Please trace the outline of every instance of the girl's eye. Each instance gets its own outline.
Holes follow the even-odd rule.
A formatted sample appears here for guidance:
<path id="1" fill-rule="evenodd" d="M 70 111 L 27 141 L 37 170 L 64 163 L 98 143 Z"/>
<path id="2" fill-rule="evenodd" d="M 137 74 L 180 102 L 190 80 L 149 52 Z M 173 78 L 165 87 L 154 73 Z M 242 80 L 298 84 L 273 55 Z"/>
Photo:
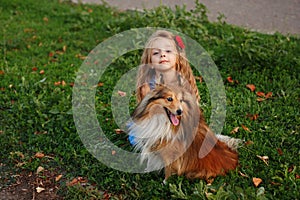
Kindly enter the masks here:
<path id="1" fill-rule="evenodd" d="M 171 53 L 173 51 L 169 50 L 166 50 L 167 53 Z"/>
<path id="2" fill-rule="evenodd" d="M 167 99 L 170 103 L 171 101 L 172 103 L 173 99 L 172 97 L 168 97 Z"/>
<path id="3" fill-rule="evenodd" d="M 153 55 L 158 55 L 160 53 L 157 52 L 153 52 Z"/>

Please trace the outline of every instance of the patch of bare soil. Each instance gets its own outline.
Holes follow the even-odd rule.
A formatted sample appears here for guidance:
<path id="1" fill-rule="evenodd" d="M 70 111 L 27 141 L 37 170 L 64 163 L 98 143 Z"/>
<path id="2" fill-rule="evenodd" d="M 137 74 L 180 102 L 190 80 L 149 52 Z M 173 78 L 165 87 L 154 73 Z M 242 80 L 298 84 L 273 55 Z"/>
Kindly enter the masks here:
<path id="1" fill-rule="evenodd" d="M 21 174 L 15 175 L 15 179 L 14 183 L 4 188 L 0 192 L 0 200 L 46 200 L 44 199 L 51 200 L 59 200 L 63 198 L 57 194 L 59 187 L 59 181 L 57 181 L 57 174 L 53 172 L 47 170 L 43 170 L 37 174 L 32 172 L 24 171 Z M 1 180 L 1 182 L 5 181 L 9 180 Z"/>

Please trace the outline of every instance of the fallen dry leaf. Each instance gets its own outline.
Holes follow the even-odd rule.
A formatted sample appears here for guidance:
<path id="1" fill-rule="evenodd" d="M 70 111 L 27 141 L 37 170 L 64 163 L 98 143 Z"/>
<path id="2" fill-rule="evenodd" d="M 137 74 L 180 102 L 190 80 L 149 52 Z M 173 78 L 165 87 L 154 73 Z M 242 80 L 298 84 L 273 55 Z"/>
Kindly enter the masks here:
<path id="1" fill-rule="evenodd" d="M 229 83 L 233 83 L 235 81 L 231 78 L 233 77 L 228 76 L 230 77 L 227 77 L 227 80 Z"/>
<path id="2" fill-rule="evenodd" d="M 75 57 L 81 59 L 81 60 L 85 60 L 87 57 L 80 54 L 76 54 Z"/>
<path id="3" fill-rule="evenodd" d="M 114 150 L 112 150 L 111 154 L 114 155 L 116 154 L 116 151 Z"/>
<path id="4" fill-rule="evenodd" d="M 37 169 L 36 173 L 38 174 L 45 169 L 41 166 L 40 165 Z"/>
<path id="5" fill-rule="evenodd" d="M 39 73 L 40 75 L 41 73 L 41 75 L 45 73 L 44 69 L 43 71 L 42 69 Z"/>
<path id="6" fill-rule="evenodd" d="M 272 98 L 273 93 L 272 92 L 268 92 L 265 96 L 266 99 L 270 98 L 271 96 Z"/>
<path id="7" fill-rule="evenodd" d="M 249 89 L 250 89 L 251 92 L 254 92 L 256 88 L 254 84 L 248 84 L 245 86 Z"/>
<path id="8" fill-rule="evenodd" d="M 260 102 L 265 101 L 265 99 L 263 98 L 257 98 L 257 101 Z"/>
<path id="9" fill-rule="evenodd" d="M 49 52 L 48 56 L 51 57 L 55 56 L 54 55 L 54 53 L 53 52 Z"/>
<path id="10" fill-rule="evenodd" d="M 43 153 L 39 152 L 37 152 L 34 157 L 37 158 L 43 158 L 45 155 Z"/>
<path id="11" fill-rule="evenodd" d="M 246 141 L 245 144 L 246 146 L 253 145 L 255 143 L 253 141 L 249 140 L 250 141 Z"/>
<path id="12" fill-rule="evenodd" d="M 55 181 L 57 182 L 61 179 L 63 175 L 61 174 L 57 176 L 56 175 Z"/>
<path id="13" fill-rule="evenodd" d="M 63 55 L 64 53 L 64 52 L 60 50 L 56 50 L 55 53 L 58 55 Z"/>
<path id="14" fill-rule="evenodd" d="M 229 133 L 234 134 L 238 132 L 240 127 L 236 127 Z"/>
<path id="15" fill-rule="evenodd" d="M 44 17 L 43 20 L 44 22 L 48 22 L 50 20 L 46 17 Z"/>
<path id="16" fill-rule="evenodd" d="M 15 165 L 18 167 L 21 167 L 27 163 L 25 162 L 19 162 Z"/>
<path id="17" fill-rule="evenodd" d="M 65 86 L 66 84 L 67 83 L 63 80 L 61 83 L 62 86 Z"/>
<path id="18" fill-rule="evenodd" d="M 280 156 L 283 155 L 283 152 L 281 148 L 277 148 L 277 151 Z"/>
<path id="19" fill-rule="evenodd" d="M 267 165 L 268 165 L 269 157 L 267 156 L 263 156 L 255 155 L 260 159 Z"/>
<path id="20" fill-rule="evenodd" d="M 243 177 L 249 178 L 247 177 L 249 176 L 245 174 L 240 171 L 239 170 L 239 174 Z"/>
<path id="21" fill-rule="evenodd" d="M 26 33 L 34 32 L 34 29 L 30 28 L 25 28 L 23 31 Z"/>
<path id="22" fill-rule="evenodd" d="M 257 119 L 259 116 L 258 114 L 247 114 L 246 117 L 253 121 Z"/>
<path id="23" fill-rule="evenodd" d="M 6 73 L 2 70 L 0 70 L 0 75 L 4 75 Z"/>
<path id="24" fill-rule="evenodd" d="M 273 185 L 278 186 L 282 184 L 279 183 L 271 181 L 270 183 Z"/>
<path id="25" fill-rule="evenodd" d="M 195 76 L 195 80 L 200 82 L 201 84 L 203 81 L 203 77 L 201 76 Z"/>
<path id="26" fill-rule="evenodd" d="M 54 82 L 54 85 L 57 86 L 61 85 L 61 81 L 57 81 L 59 82 Z"/>
<path id="27" fill-rule="evenodd" d="M 34 134 L 37 135 L 43 134 L 47 134 L 47 131 L 35 131 Z"/>
<path id="28" fill-rule="evenodd" d="M 9 152 L 11 153 L 9 154 L 14 156 L 15 155 L 21 158 L 22 159 L 26 158 L 25 157 L 23 153 L 19 151 L 15 151 L 17 152 Z"/>
<path id="29" fill-rule="evenodd" d="M 115 129 L 116 134 L 120 134 L 125 132 L 121 129 Z"/>
<path id="30" fill-rule="evenodd" d="M 120 91 L 119 89 L 118 94 L 122 97 L 126 96 L 126 92 Z"/>
<path id="31" fill-rule="evenodd" d="M 67 183 L 67 186 L 73 186 L 80 183 L 87 183 L 88 181 L 82 177 L 76 177 L 78 178 L 74 178 L 71 182 Z"/>
<path id="32" fill-rule="evenodd" d="M 36 67 L 32 67 L 32 71 L 37 71 L 39 69 Z"/>
<path id="33" fill-rule="evenodd" d="M 39 187 L 36 188 L 37 193 L 39 193 L 45 190 L 45 188 Z"/>
<path id="34" fill-rule="evenodd" d="M 80 182 L 78 180 L 77 178 L 74 178 L 71 182 L 67 183 L 67 186 L 72 186 Z"/>
<path id="35" fill-rule="evenodd" d="M 248 132 L 251 132 L 249 128 L 242 124 L 243 125 L 241 125 L 244 130 Z"/>
<path id="36" fill-rule="evenodd" d="M 66 53 L 67 47 L 65 44 L 62 49 L 64 53 L 65 51 Z"/>
<path id="37" fill-rule="evenodd" d="M 257 187 L 262 183 L 262 179 L 253 177 L 252 182 L 253 180 L 253 184 Z"/>
<path id="38" fill-rule="evenodd" d="M 99 87 L 101 87 L 105 84 L 103 82 L 99 82 L 97 85 Z"/>
<path id="39" fill-rule="evenodd" d="M 288 169 L 289 174 L 290 173 L 295 169 L 295 165 L 291 165 Z"/>
<path id="40" fill-rule="evenodd" d="M 260 91 L 259 91 L 255 93 L 257 94 L 256 95 L 260 97 L 265 97 L 265 93 Z"/>

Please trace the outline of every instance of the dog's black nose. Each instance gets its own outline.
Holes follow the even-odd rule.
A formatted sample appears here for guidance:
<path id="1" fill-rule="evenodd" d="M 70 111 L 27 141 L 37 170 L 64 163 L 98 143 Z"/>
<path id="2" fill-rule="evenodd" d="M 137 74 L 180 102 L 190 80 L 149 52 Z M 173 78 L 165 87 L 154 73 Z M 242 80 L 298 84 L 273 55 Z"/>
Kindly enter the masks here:
<path id="1" fill-rule="evenodd" d="M 182 114 L 182 110 L 180 109 L 179 108 L 176 112 L 177 115 L 181 115 Z"/>

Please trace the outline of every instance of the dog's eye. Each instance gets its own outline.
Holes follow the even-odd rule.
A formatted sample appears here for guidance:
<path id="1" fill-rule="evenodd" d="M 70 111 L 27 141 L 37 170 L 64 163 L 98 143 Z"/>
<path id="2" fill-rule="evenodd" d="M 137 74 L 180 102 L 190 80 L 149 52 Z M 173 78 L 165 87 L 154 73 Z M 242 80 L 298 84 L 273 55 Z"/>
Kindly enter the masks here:
<path id="1" fill-rule="evenodd" d="M 180 102 L 181 104 L 183 101 L 183 99 L 181 99 Z"/>
<path id="2" fill-rule="evenodd" d="M 173 98 L 172 97 L 168 97 L 167 100 L 171 102 L 172 100 L 173 102 Z"/>

